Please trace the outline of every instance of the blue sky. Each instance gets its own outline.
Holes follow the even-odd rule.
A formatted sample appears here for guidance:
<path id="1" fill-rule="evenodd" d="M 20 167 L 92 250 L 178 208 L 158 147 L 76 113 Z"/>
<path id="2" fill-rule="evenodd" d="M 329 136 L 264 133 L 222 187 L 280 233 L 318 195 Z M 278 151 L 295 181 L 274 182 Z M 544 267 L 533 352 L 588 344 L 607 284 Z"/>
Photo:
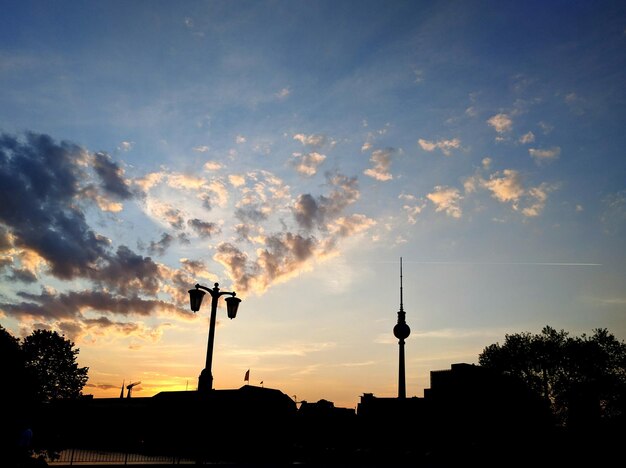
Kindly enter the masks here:
<path id="1" fill-rule="evenodd" d="M 626 228 L 626 162 L 624 156 L 626 109 L 626 9 L 621 2 L 481 2 L 321 1 L 55 2 L 1 1 L 0 60 L 0 323 L 20 337 L 39 327 L 58 329 L 78 344 L 80 364 L 90 366 L 88 393 L 115 397 L 123 380 L 143 381 L 133 394 L 149 396 L 161 390 L 194 389 L 206 350 L 208 307 L 194 316 L 187 307 L 187 289 L 197 282 L 209 285 L 216 281 L 243 299 L 238 317 L 230 322 L 220 310 L 213 370 L 216 388 L 237 388 L 250 368 L 250 383 L 270 386 L 311 402 L 323 398 L 351 408 L 365 391 L 388 397 L 397 394 L 397 342 L 391 334 L 399 304 L 399 258 L 404 261 L 404 305 L 412 332 L 407 342 L 407 394 L 421 396 L 432 371 L 457 362 L 475 362 L 484 347 L 519 331 L 539 332 L 545 324 L 577 335 L 605 327 L 620 339 L 626 338 L 626 277 L 624 247 Z"/>

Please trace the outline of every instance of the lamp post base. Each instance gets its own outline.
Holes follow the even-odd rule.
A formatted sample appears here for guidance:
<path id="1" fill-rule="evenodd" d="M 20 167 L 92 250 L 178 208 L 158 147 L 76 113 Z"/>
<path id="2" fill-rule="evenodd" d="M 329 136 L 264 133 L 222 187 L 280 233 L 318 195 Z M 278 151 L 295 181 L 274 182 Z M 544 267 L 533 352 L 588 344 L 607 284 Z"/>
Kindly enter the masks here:
<path id="1" fill-rule="evenodd" d="M 198 384 L 198 392 L 204 393 L 212 391 L 212 382 L 213 380 L 211 372 L 205 368 L 202 371 L 199 377 Z"/>

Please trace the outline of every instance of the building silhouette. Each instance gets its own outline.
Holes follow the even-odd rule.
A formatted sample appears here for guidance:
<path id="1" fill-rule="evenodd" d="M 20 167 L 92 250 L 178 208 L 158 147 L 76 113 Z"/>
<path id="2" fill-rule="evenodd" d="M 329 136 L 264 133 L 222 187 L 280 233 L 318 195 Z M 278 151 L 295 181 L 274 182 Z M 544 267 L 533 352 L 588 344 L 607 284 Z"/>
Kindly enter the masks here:
<path id="1" fill-rule="evenodd" d="M 330 463 L 387 465 L 441 461 L 454 462 L 449 456 L 464 457 L 488 454 L 494 458 L 527 443 L 537 446 L 549 420 L 544 412 L 545 407 L 518 382 L 475 365 L 458 363 L 445 370 L 430 371 L 430 386 L 421 397 L 378 397 L 369 392 L 362 395 L 356 409 L 335 407 L 331 401 L 301 402 L 298 409 L 294 400 L 279 390 L 248 385 L 230 390 L 162 392 L 150 397 L 57 400 L 45 403 L 38 413 L 34 431 L 41 441 L 61 448 L 81 448 L 182 456 L 208 462 L 326 464 Z"/>

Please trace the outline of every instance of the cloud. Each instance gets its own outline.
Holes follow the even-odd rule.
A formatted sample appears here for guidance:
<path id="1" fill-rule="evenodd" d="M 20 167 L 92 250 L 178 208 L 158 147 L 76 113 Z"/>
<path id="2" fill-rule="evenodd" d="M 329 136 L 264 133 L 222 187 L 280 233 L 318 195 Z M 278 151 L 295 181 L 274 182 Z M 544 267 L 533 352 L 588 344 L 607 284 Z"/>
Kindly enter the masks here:
<path id="1" fill-rule="evenodd" d="M 626 189 L 618 192 L 606 195 L 602 200 L 603 210 L 600 216 L 600 220 L 604 226 L 604 230 L 608 234 L 614 235 L 623 232 L 626 225 Z"/>
<path id="2" fill-rule="evenodd" d="M 155 186 L 162 182 L 165 177 L 165 173 L 161 172 L 153 172 L 155 173 L 150 173 L 140 178 L 133 179 L 133 184 L 140 188 L 143 192 L 147 192 Z"/>
<path id="3" fill-rule="evenodd" d="M 207 210 L 211 210 L 214 204 L 222 208 L 228 203 L 229 193 L 222 176 L 207 176 L 163 171 L 163 172 L 149 174 L 143 178 L 135 180 L 135 184 L 142 188 L 146 202 L 147 214 L 154 216 L 158 219 L 165 220 L 177 229 L 183 224 L 172 218 L 182 216 L 183 212 L 172 205 L 161 201 L 148 195 L 150 191 L 156 190 L 157 186 L 163 184 L 168 187 L 179 191 L 192 192 Z M 208 162 L 204 168 L 216 169 L 221 167 Z"/>
<path id="4" fill-rule="evenodd" d="M 334 234 L 344 237 L 355 235 L 364 231 L 375 225 L 376 221 L 362 214 L 351 214 L 353 215 L 337 218 L 329 227 L 329 231 Z"/>
<path id="5" fill-rule="evenodd" d="M 459 205 L 460 200 L 463 198 L 460 194 L 458 189 L 444 186 L 435 186 L 433 191 L 425 196 L 435 205 L 437 212 L 443 211 L 449 216 L 456 218 L 460 218 L 462 214 L 462 211 Z"/>
<path id="6" fill-rule="evenodd" d="M 209 193 L 215 195 L 210 199 L 213 200 L 213 198 L 218 206 L 222 207 L 226 206 L 228 199 L 229 192 L 226 186 L 222 181 L 218 180 L 211 180 L 208 185 L 202 187 L 204 191 L 205 189 L 208 193 L 200 194 L 208 197 Z M 206 197 L 207 202 L 205 205 L 207 208 L 211 206 L 208 203 L 208 198 Z"/>
<path id="7" fill-rule="evenodd" d="M 262 293 L 272 284 L 283 282 L 300 273 L 312 268 L 311 262 L 317 257 L 328 253 L 329 244 L 320 243 L 313 237 L 286 232 L 268 236 L 265 240 L 265 247 L 257 250 L 255 259 L 251 259 L 247 254 L 231 243 L 221 243 L 218 247 L 214 259 L 224 266 L 237 289 L 243 292 L 251 292 Z"/>
<path id="8" fill-rule="evenodd" d="M 133 148 L 134 144 L 133 142 L 129 141 L 122 141 L 118 147 L 118 150 L 121 151 L 127 152 L 131 150 Z"/>
<path id="9" fill-rule="evenodd" d="M 87 160 L 86 152 L 78 146 L 68 142 L 56 143 L 47 135 L 27 133 L 24 142 L 5 134 L 0 137 L 0 185 L 3 191 L 3 200 L 0 204 L 0 223 L 6 227 L 14 238 L 17 246 L 34 251 L 46 261 L 52 274 L 62 279 L 71 279 L 77 276 L 84 276 L 101 261 L 108 259 L 109 241 L 92 230 L 87 223 L 84 214 L 76 202 L 81 192 L 81 182 L 88 178 L 84 164 Z M 113 183 L 112 190 L 117 188 Z"/>
<path id="10" fill-rule="evenodd" d="M 388 181 L 394 178 L 389 171 L 392 156 L 398 151 L 393 148 L 386 148 L 373 151 L 370 160 L 373 164 L 373 167 L 364 171 L 364 174 L 379 181 Z"/>
<path id="11" fill-rule="evenodd" d="M 426 206 L 426 202 L 423 200 L 418 200 L 414 195 L 402 193 L 398 197 L 399 199 L 404 200 L 405 203 L 402 208 L 406 212 L 408 219 L 409 224 L 416 224 L 418 216 Z"/>
<path id="12" fill-rule="evenodd" d="M 501 202 L 506 203 L 510 203 L 513 209 L 522 213 L 525 217 L 535 217 L 540 215 L 544 208 L 548 197 L 549 192 L 553 191 L 558 186 L 543 183 L 538 186 L 525 189 L 522 182 L 520 174 L 516 171 L 511 169 L 505 169 L 504 171 L 491 174 L 488 180 L 481 180 L 480 184 L 491 192 L 492 197 Z M 520 205 L 523 201 L 527 206 L 521 208 Z"/>
<path id="13" fill-rule="evenodd" d="M 553 147 L 548 149 L 541 149 L 529 148 L 529 152 L 530 156 L 534 158 L 536 162 L 540 163 L 546 161 L 550 161 L 558 158 L 561 151 L 561 147 Z"/>
<path id="14" fill-rule="evenodd" d="M 57 329 L 70 339 L 77 342 L 82 341 L 87 341 L 91 343 L 103 338 L 107 339 L 126 338 L 130 337 L 153 343 L 157 343 L 161 338 L 165 328 L 169 328 L 170 324 L 166 323 L 153 327 L 147 327 L 144 323 L 135 321 L 131 322 L 114 321 L 105 316 L 101 316 L 97 318 L 84 318 L 80 320 L 70 320 L 56 321 L 50 328 Z"/>
<path id="15" fill-rule="evenodd" d="M 105 195 L 100 194 L 96 188 L 92 185 L 85 188 L 81 191 L 82 197 L 88 199 L 93 200 L 102 211 L 105 212 L 117 213 L 123 211 L 123 204 L 120 202 L 108 199 Z"/>
<path id="16" fill-rule="evenodd" d="M 123 200 L 132 198 L 132 194 L 129 188 L 129 184 L 124 178 L 124 171 L 116 164 L 107 153 L 99 152 L 94 154 L 93 166 L 96 173 L 99 177 L 102 183 L 102 187 L 107 194 L 112 195 Z"/>
<path id="17" fill-rule="evenodd" d="M 4 266 L 9 266 L 10 274 L 6 276 L 6 279 L 13 282 L 34 283 L 38 280 L 37 276 L 34 272 L 24 268 L 19 268 L 12 266 L 12 262 L 8 259 L 4 258 L 0 258 L 0 271 Z"/>
<path id="18" fill-rule="evenodd" d="M 257 224 L 248 224 L 242 223 L 236 225 L 234 229 L 238 240 L 252 243 L 263 244 L 265 239 L 264 234 L 264 229 Z"/>
<path id="19" fill-rule="evenodd" d="M 235 210 L 235 217 L 242 221 L 249 221 L 254 223 L 258 223 L 267 220 L 271 211 L 270 206 L 264 203 L 257 203 L 244 207 L 240 207 Z"/>
<path id="20" fill-rule="evenodd" d="M 497 172 L 491 175 L 489 180 L 483 181 L 482 185 L 492 192 L 492 196 L 497 200 L 501 202 L 511 202 L 516 203 L 524 194 L 524 189 L 522 185 L 521 178 L 517 171 L 509 169 L 505 169 L 502 173 Z"/>
<path id="21" fill-rule="evenodd" d="M 323 163 L 326 158 L 326 156 L 317 152 L 311 152 L 305 154 L 297 153 L 293 153 L 293 159 L 292 163 L 299 174 L 308 177 L 315 175 L 319 166 Z"/>
<path id="22" fill-rule="evenodd" d="M 315 262 L 322 261 L 336 254 L 336 246 L 342 239 L 364 232 L 375 224 L 374 220 L 362 214 L 345 214 L 346 208 L 355 202 L 360 196 L 356 179 L 337 173 L 326 173 L 328 193 L 315 196 L 309 193 L 299 194 L 291 208 L 296 223 L 304 232 L 291 232 L 283 220 L 284 231 L 266 235 L 264 229 L 252 219 L 246 219 L 234 228 L 239 240 L 249 242 L 245 247 L 228 241 L 219 244 L 213 259 L 223 265 L 238 290 L 261 293 L 274 284 L 282 282 L 312 268 Z M 254 208 L 261 205 L 252 201 L 247 206 Z M 315 235 L 309 231 L 318 230 Z M 247 175 L 254 181 L 252 174 Z"/>
<path id="23" fill-rule="evenodd" d="M 208 161 L 203 165 L 203 169 L 208 172 L 210 172 L 217 171 L 224 167 L 223 164 L 216 161 Z"/>
<path id="24" fill-rule="evenodd" d="M 151 295 L 155 295 L 158 291 L 159 287 L 160 271 L 159 266 L 149 257 L 144 257 L 135 253 L 127 247 L 122 245 L 118 247 L 116 254 L 108 256 L 106 264 L 99 268 L 90 270 L 85 277 L 103 286 L 113 289 L 123 295 L 141 293 Z"/>
<path id="25" fill-rule="evenodd" d="M 202 271 L 206 270 L 206 265 L 203 261 L 199 260 L 192 260 L 185 258 L 181 258 L 179 261 L 185 271 L 191 274 L 195 275 Z"/>
<path id="26" fill-rule="evenodd" d="M 315 224 L 323 222 L 323 212 L 318 205 L 318 203 L 314 197 L 310 194 L 302 194 L 297 198 L 294 208 L 294 216 L 298 224 L 302 227 L 309 230 L 313 228 Z"/>
<path id="27" fill-rule="evenodd" d="M 232 174 L 228 176 L 228 177 L 229 182 L 235 187 L 239 187 L 245 184 L 245 177 L 244 175 L 236 174 Z"/>
<path id="28" fill-rule="evenodd" d="M 185 224 L 185 216 L 183 212 L 174 206 L 168 203 L 162 202 L 156 199 L 150 199 L 147 203 L 147 210 L 150 215 L 167 224 L 171 227 L 177 230 L 183 229 Z"/>
<path id="29" fill-rule="evenodd" d="M 209 151 L 210 149 L 210 147 L 206 145 L 201 145 L 199 146 L 193 147 L 192 150 L 196 152 L 205 153 Z"/>
<path id="30" fill-rule="evenodd" d="M 290 89 L 288 87 L 284 87 L 276 93 L 275 94 L 276 97 L 280 99 L 284 99 L 288 97 L 291 93 Z"/>
<path id="31" fill-rule="evenodd" d="M 171 173 L 164 179 L 168 186 L 181 190 L 200 190 L 205 186 L 207 182 L 205 178 L 193 175 L 180 173 Z"/>
<path id="32" fill-rule="evenodd" d="M 221 229 L 218 224 L 212 222 L 208 222 L 195 218 L 187 221 L 187 223 L 200 237 L 204 238 L 208 238 L 220 233 Z"/>
<path id="33" fill-rule="evenodd" d="M 432 152 L 436 149 L 439 149 L 444 155 L 449 156 L 451 155 L 451 149 L 460 149 L 461 141 L 457 138 L 449 140 L 440 140 L 435 142 L 422 139 L 418 139 L 418 143 L 423 150 L 428 152 Z"/>
<path id="34" fill-rule="evenodd" d="M 188 312 L 162 300 L 144 299 L 137 296 L 123 297 L 104 290 L 96 291 L 92 290 L 74 291 L 59 293 L 53 291 L 45 290 L 38 294 L 23 293 L 18 294 L 24 301 L 12 304 L 6 303 L 0 303 L 0 310 L 9 316 L 18 317 L 29 317 L 42 320 L 52 320 L 75 319 L 85 320 L 82 314 L 86 311 L 93 311 L 104 312 L 124 316 L 138 315 L 143 316 L 151 315 L 158 311 L 176 315 L 191 316 Z"/>
<path id="35" fill-rule="evenodd" d="M 535 136 L 532 131 L 530 131 L 520 137 L 518 141 L 523 144 L 526 144 L 531 143 L 535 141 Z"/>
<path id="36" fill-rule="evenodd" d="M 583 115 L 585 112 L 585 100 L 573 92 L 566 95 L 565 94 L 564 101 L 569 107 L 572 112 L 577 115 Z"/>
<path id="37" fill-rule="evenodd" d="M 313 134 L 307 135 L 302 133 L 298 133 L 293 135 L 293 139 L 299 141 L 305 146 L 320 147 L 327 143 L 328 139 L 325 135 L 319 134 Z"/>
<path id="38" fill-rule="evenodd" d="M 503 113 L 499 113 L 489 118 L 487 122 L 490 126 L 494 128 L 497 133 L 502 134 L 510 131 L 512 128 L 513 121 L 508 115 Z"/>
<path id="39" fill-rule="evenodd" d="M 540 126 L 544 134 L 548 134 L 551 133 L 554 128 L 554 126 L 549 123 L 542 121 L 540 122 L 539 123 L 539 127 Z"/>
<path id="40" fill-rule="evenodd" d="M 45 260 L 43 259 L 33 251 L 24 249 L 14 249 L 9 235 L 3 236 L 0 228 L 0 271 L 5 271 L 5 279 L 12 282 L 20 282 L 29 284 L 37 282 L 39 273 L 46 264 Z"/>
<path id="41" fill-rule="evenodd" d="M 535 217 L 540 215 L 544 208 L 548 197 L 548 192 L 553 189 L 549 185 L 544 183 L 537 187 L 530 188 L 527 193 L 527 194 L 532 200 L 530 205 L 522 209 L 522 215 L 529 217 Z"/>
<path id="42" fill-rule="evenodd" d="M 350 178 L 340 174 L 327 174 L 327 180 L 328 184 L 332 189 L 328 196 L 323 195 L 316 198 L 310 194 L 302 194 L 297 198 L 293 208 L 294 218 L 300 227 L 309 230 L 316 226 L 322 229 L 326 229 L 326 223 L 331 222 L 342 214 L 343 210 L 357 200 L 360 195 L 356 178 Z"/>
<path id="43" fill-rule="evenodd" d="M 157 255 L 162 256 L 166 251 L 172 243 L 174 241 L 174 237 L 167 233 L 163 233 L 159 241 L 151 241 L 147 251 L 152 255 Z"/>
<path id="44" fill-rule="evenodd" d="M 246 136 L 241 135 L 237 135 L 235 139 L 235 142 L 238 144 L 242 144 L 246 142 L 247 141 L 245 137 Z"/>
<path id="45" fill-rule="evenodd" d="M 85 387 L 91 388 L 95 388 L 105 390 L 115 389 L 119 389 L 122 388 L 118 385 L 108 384 L 103 384 L 99 383 L 95 384 L 94 384 L 89 383 L 85 384 Z"/>
<path id="46" fill-rule="evenodd" d="M 179 314 L 180 310 L 172 303 L 149 298 L 166 291 L 178 300 L 178 294 L 171 285 L 183 278 L 185 271 L 176 272 L 120 244 L 114 249 L 112 241 L 94 231 L 89 225 L 84 210 L 97 203 L 101 205 L 106 196 L 122 199 L 134 198 L 136 189 L 148 190 L 166 180 L 174 186 L 181 184 L 183 179 L 155 173 L 134 181 L 133 191 L 122 170 L 106 153 L 91 154 L 71 142 L 56 142 L 47 135 L 27 133 L 21 138 L 4 134 L 0 136 L 0 182 L 3 198 L 0 208 L 0 263 L 6 280 L 34 283 L 43 275 L 51 275 L 61 280 L 74 281 L 78 284 L 90 283 L 92 290 L 57 293 L 47 288 L 39 295 L 14 290 L 17 299 L 12 302 L 3 299 L 0 309 L 5 315 L 37 317 L 50 320 L 71 318 L 83 322 L 82 311 L 94 310 L 120 314 L 149 314 L 161 311 Z M 184 227 L 184 215 L 172 205 L 159 205 L 171 226 L 180 229 Z M 162 255 L 175 238 L 165 232 L 159 240 L 151 242 L 148 249 L 152 254 Z M 75 324 L 68 323 L 64 325 L 69 331 Z"/>

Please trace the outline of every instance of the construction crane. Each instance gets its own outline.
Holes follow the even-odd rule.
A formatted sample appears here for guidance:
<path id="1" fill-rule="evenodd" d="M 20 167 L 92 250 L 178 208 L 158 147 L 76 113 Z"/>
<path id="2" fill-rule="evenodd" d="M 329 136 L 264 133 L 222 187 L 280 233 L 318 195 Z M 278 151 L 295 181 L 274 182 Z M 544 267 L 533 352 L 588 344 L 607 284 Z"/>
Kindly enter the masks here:
<path id="1" fill-rule="evenodd" d="M 131 398 L 131 394 L 132 388 L 141 383 L 141 381 L 137 381 L 129 384 L 126 386 L 127 390 L 127 398 Z"/>

